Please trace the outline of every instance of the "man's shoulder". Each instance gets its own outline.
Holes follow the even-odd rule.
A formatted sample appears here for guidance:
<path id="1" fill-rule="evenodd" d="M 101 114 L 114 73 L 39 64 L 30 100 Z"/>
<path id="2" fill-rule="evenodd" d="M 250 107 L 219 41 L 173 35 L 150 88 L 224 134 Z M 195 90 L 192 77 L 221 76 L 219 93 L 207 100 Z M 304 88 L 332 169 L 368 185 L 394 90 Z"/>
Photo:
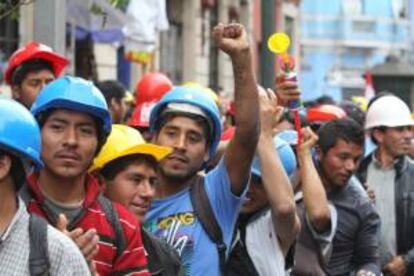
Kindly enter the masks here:
<path id="1" fill-rule="evenodd" d="M 227 176 L 227 168 L 223 157 L 216 166 L 204 176 L 207 182 L 208 181 L 213 181 L 219 178 L 222 179 L 229 179 L 225 176 Z"/>
<path id="2" fill-rule="evenodd" d="M 47 225 L 47 239 L 48 243 L 49 251 L 53 251 L 53 253 L 58 253 L 62 254 L 67 252 L 69 253 L 78 252 L 79 250 L 72 240 L 64 234 L 50 225 Z"/>
<path id="3" fill-rule="evenodd" d="M 332 202 L 335 206 L 339 212 L 343 209 L 345 209 L 354 213 L 358 214 L 358 216 L 363 217 L 368 216 L 372 214 L 376 214 L 375 208 L 374 208 L 373 204 L 358 179 L 357 180 L 354 176 L 345 187 L 341 189 L 340 196 L 337 196 Z"/>
<path id="4" fill-rule="evenodd" d="M 49 259 L 51 267 L 51 272 L 57 272 L 62 273 L 66 271 L 74 273 L 88 273 L 89 269 L 85 260 L 79 249 L 71 239 L 56 229 L 49 225 L 47 227 L 47 240 L 49 256 Z"/>

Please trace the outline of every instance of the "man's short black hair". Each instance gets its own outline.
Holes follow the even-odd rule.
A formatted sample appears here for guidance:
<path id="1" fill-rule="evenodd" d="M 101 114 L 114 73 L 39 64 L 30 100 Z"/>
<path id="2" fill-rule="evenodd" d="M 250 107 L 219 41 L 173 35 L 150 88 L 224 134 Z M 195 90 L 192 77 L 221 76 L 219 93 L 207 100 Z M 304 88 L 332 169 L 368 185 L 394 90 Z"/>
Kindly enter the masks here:
<path id="1" fill-rule="evenodd" d="M 34 59 L 25 62 L 19 66 L 14 69 L 12 75 L 12 84 L 18 86 L 20 86 L 28 74 L 34 72 L 38 72 L 44 70 L 48 70 L 54 74 L 53 68 L 51 64 L 47 61 L 43 59 Z"/>
<path id="2" fill-rule="evenodd" d="M 354 120 L 362 126 L 364 126 L 365 122 L 365 114 L 357 104 L 352 102 L 346 101 L 342 103 L 341 103 L 340 107 L 344 110 L 348 117 Z"/>
<path id="3" fill-rule="evenodd" d="M 322 105 L 327 104 L 332 105 L 336 105 L 336 104 L 332 97 L 328 95 L 321 95 L 323 96 L 318 97 L 315 101 L 317 105 Z"/>
<path id="4" fill-rule="evenodd" d="M 115 80 L 108 80 L 104 81 L 96 82 L 96 86 L 102 93 L 103 94 L 108 105 L 109 106 L 113 98 L 115 98 L 118 102 L 122 100 L 125 97 L 126 93 L 126 89 L 123 85 L 123 84 Z"/>
<path id="5" fill-rule="evenodd" d="M 23 165 L 20 159 L 20 158 L 15 155 L 10 153 L 6 150 L 0 148 L 0 157 L 7 156 L 9 156 L 11 160 L 11 168 L 9 173 L 13 181 L 15 186 L 15 190 L 18 191 L 23 185 L 25 183 L 26 175 Z"/>
<path id="6" fill-rule="evenodd" d="M 115 159 L 108 163 L 101 169 L 99 173 L 108 181 L 114 180 L 117 175 L 121 172 L 125 170 L 129 165 L 134 164 L 145 164 L 151 167 L 156 171 L 158 167 L 158 163 L 156 159 L 152 156 L 147 154 L 132 154 Z"/>
<path id="7" fill-rule="evenodd" d="M 319 138 L 318 143 L 320 149 L 322 153 L 327 153 L 331 148 L 335 147 L 338 140 L 342 140 L 346 142 L 355 144 L 364 148 L 365 139 L 364 132 L 362 126 L 352 119 L 346 118 L 332 120 L 321 126 L 317 134 Z"/>

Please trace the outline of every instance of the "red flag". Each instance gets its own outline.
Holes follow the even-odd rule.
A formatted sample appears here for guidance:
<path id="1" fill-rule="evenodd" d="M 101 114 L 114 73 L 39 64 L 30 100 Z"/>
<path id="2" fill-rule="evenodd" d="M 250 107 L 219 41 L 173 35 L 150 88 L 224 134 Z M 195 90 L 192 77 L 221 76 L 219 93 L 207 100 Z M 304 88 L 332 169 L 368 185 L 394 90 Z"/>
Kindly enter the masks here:
<path id="1" fill-rule="evenodd" d="M 367 100 L 368 101 L 375 96 L 375 91 L 373 85 L 372 75 L 370 70 L 367 70 L 366 74 L 365 75 L 365 97 Z"/>

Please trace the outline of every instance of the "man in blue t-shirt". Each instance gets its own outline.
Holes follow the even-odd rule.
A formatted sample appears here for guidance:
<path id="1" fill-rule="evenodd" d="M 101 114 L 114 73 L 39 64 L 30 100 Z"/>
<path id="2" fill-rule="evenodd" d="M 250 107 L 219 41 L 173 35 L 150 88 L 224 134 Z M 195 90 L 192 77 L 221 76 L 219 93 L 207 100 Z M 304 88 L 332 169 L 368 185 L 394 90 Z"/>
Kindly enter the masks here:
<path id="1" fill-rule="evenodd" d="M 213 156 L 221 136 L 221 124 L 219 110 L 212 97 L 199 88 L 189 87 L 175 87 L 161 99 L 152 111 L 150 119 L 150 128 L 153 134 L 153 142 L 159 145 L 168 146 L 175 150 L 160 163 L 159 182 L 156 193 L 156 197 L 146 218 L 146 228 L 158 236 L 163 238 L 176 249 L 181 257 L 186 275 L 220 275 L 219 256 L 215 243 L 211 241 L 195 214 L 190 198 L 189 188 L 195 180 L 199 172 Z M 258 93 L 251 58 L 251 53 L 245 29 L 239 24 L 224 25 L 220 24 L 213 29 L 213 34 L 219 47 L 230 56 L 233 65 L 235 84 L 235 103 L 237 108 L 235 116 L 237 125 L 235 134 L 219 164 L 204 177 L 204 186 L 214 214 L 222 231 L 224 241 L 229 249 L 234 228 L 249 178 L 251 161 L 254 155 L 259 133 L 259 124 Z"/>

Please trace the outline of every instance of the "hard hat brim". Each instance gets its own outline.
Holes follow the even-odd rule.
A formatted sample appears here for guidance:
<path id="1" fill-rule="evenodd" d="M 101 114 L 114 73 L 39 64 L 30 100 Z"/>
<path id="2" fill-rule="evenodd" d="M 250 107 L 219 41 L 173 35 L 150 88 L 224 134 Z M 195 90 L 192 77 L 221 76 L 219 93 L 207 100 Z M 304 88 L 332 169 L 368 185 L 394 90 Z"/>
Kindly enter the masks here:
<path id="1" fill-rule="evenodd" d="M 119 158 L 127 156 L 136 154 L 140 154 L 149 155 L 153 157 L 158 161 L 162 160 L 172 152 L 172 148 L 154 145 L 154 144 L 145 143 L 131 147 L 119 152 L 115 155 L 108 156 L 108 157 L 98 162 L 95 162 L 89 170 L 91 172 L 96 171 L 103 168 L 106 164 Z"/>

